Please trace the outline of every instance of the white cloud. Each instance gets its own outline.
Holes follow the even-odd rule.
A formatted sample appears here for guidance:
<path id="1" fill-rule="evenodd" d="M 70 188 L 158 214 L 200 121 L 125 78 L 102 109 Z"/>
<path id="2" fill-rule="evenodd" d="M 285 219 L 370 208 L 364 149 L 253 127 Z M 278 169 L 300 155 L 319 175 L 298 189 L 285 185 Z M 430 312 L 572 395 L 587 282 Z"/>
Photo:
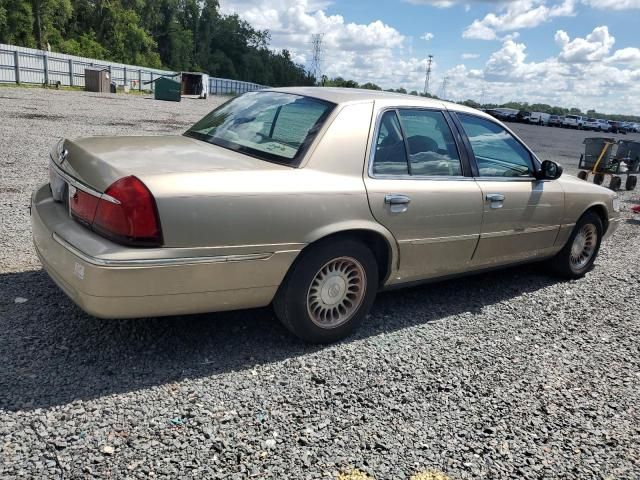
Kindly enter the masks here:
<path id="1" fill-rule="evenodd" d="M 628 47 L 615 51 L 611 57 L 606 60 L 610 63 L 633 64 L 640 66 L 640 48 L 632 47 Z"/>
<path id="2" fill-rule="evenodd" d="M 535 27 L 556 17 L 571 16 L 575 15 L 575 6 L 576 0 L 564 0 L 549 7 L 544 0 L 515 0 L 501 5 L 499 9 L 500 14 L 488 13 L 484 18 L 475 20 L 463 31 L 463 37 L 470 39 L 492 40 L 499 39 L 498 33 Z"/>
<path id="3" fill-rule="evenodd" d="M 447 90 L 453 99 L 462 100 L 470 97 L 480 101 L 483 91 L 485 102 L 502 103 L 513 100 L 580 108 L 584 111 L 593 108 L 602 112 L 637 113 L 640 109 L 640 48 L 626 48 L 610 53 L 615 40 L 606 27 L 596 27 L 587 37 L 570 39 L 566 32 L 558 31 L 555 37 L 559 50 L 557 54 L 539 62 L 527 61 L 527 45 L 511 40 L 505 41 L 499 49 L 491 55 L 481 73 L 458 66 L 444 73 L 448 78 Z"/>
<path id="4" fill-rule="evenodd" d="M 583 38 L 576 38 L 561 29 L 555 35 L 557 49 L 545 59 L 533 61 L 528 58 L 526 45 L 513 30 L 505 30 L 503 26 L 490 25 L 490 30 L 502 41 L 499 48 L 490 55 L 482 68 L 472 68 L 463 64 L 445 71 L 434 62 L 430 91 L 438 93 L 447 75 L 447 98 L 458 100 L 469 98 L 480 100 L 484 92 L 484 101 L 500 103 L 512 100 L 535 102 L 612 112 L 633 113 L 640 111 L 640 48 L 630 47 L 614 50 L 615 39 L 606 26 L 598 27 Z M 422 91 L 427 58 L 418 58 L 412 54 L 412 39 L 380 20 L 364 24 L 350 22 L 340 15 L 328 15 L 324 9 L 327 4 L 310 0 L 221 0 L 224 13 L 236 12 L 255 27 L 270 30 L 272 37 L 271 47 L 278 49 L 287 48 L 297 62 L 309 61 L 311 56 L 311 34 L 324 32 L 324 53 L 322 72 L 331 77 L 339 75 L 362 83 L 371 81 L 385 88 L 396 87 Z M 520 29 L 535 22 L 530 18 L 517 20 Z M 474 53 L 462 54 L 464 61 L 480 58 Z M 534 11 L 542 5 L 541 1 L 528 0 Z M 505 15 L 510 7 L 506 6 L 500 15 Z M 555 5 L 566 6 L 567 1 Z"/>
<path id="5" fill-rule="evenodd" d="M 452 7 L 456 5 L 464 4 L 466 12 L 470 9 L 470 3 L 503 3 L 509 0 L 405 0 L 409 3 L 417 5 L 428 5 L 433 6 L 439 8 L 447 8 Z"/>
<path id="6" fill-rule="evenodd" d="M 432 40 L 435 36 L 434 34 L 430 32 L 425 32 L 420 38 L 423 40 L 428 41 Z"/>
<path id="7" fill-rule="evenodd" d="M 616 10 L 640 9 L 640 0 L 583 0 L 583 4 L 584 3 L 592 7 L 597 9 Z"/>
<path id="8" fill-rule="evenodd" d="M 515 3 L 514 0 L 405 0 L 410 3 L 418 5 L 428 5 L 440 8 L 449 8 L 458 5 L 464 5 L 465 11 L 470 11 L 472 3 L 497 4 L 502 4 Z M 617 10 L 640 9 L 640 0 L 581 0 L 582 3 L 596 9 L 610 9 Z"/>
<path id="9" fill-rule="evenodd" d="M 256 28 L 271 31 L 271 47 L 275 49 L 289 49 L 294 60 L 301 63 L 308 63 L 311 58 L 311 35 L 315 33 L 323 33 L 323 57 L 321 67 L 322 73 L 330 77 L 341 76 L 354 79 L 362 83 L 369 81 L 377 83 L 388 88 L 414 84 L 416 89 L 424 80 L 424 72 L 426 65 L 426 58 L 417 58 L 412 55 L 411 39 L 380 20 L 365 24 L 346 21 L 342 15 L 328 15 L 323 9 L 326 3 L 314 3 L 310 0 L 221 0 L 221 10 L 225 13 L 237 13 Z"/>
<path id="10" fill-rule="evenodd" d="M 598 61 L 603 59 L 608 55 L 611 48 L 615 42 L 615 38 L 609 34 L 608 26 L 601 26 L 596 28 L 588 35 L 584 38 L 576 38 L 571 41 L 568 34 L 562 30 L 557 31 L 555 35 L 555 41 L 562 49 L 559 55 L 559 60 L 570 63 L 586 63 Z"/>

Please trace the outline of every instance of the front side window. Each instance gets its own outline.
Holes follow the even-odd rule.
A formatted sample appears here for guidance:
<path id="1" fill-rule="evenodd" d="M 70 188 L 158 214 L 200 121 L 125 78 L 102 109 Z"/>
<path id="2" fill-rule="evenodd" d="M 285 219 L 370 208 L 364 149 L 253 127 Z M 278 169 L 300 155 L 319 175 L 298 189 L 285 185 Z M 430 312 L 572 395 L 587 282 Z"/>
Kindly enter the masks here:
<path id="1" fill-rule="evenodd" d="M 458 113 L 458 117 L 469 139 L 481 177 L 530 177 L 534 174 L 531 155 L 518 140 L 501 126 L 488 120 L 475 116 Z"/>
<path id="2" fill-rule="evenodd" d="M 278 92 L 251 92 L 235 98 L 209 113 L 186 132 L 185 135 L 233 150 L 248 154 L 265 160 L 292 165 L 297 165 L 309 145 L 324 122 L 335 106 L 334 104 L 313 98 Z"/>
<path id="3" fill-rule="evenodd" d="M 372 170 L 374 174 L 381 175 L 446 176 L 462 176 L 462 169 L 456 145 L 451 131 L 442 113 L 437 111 L 413 109 L 388 110 L 381 116 L 375 147 L 375 154 Z"/>

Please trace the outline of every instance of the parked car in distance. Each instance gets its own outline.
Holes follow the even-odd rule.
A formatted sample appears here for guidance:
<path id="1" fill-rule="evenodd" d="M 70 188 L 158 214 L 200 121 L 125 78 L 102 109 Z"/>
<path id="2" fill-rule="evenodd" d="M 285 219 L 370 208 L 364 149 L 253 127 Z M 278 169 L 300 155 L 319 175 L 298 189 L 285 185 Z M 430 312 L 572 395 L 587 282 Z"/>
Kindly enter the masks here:
<path id="1" fill-rule="evenodd" d="M 628 130 L 624 122 L 618 121 L 609 120 L 608 122 L 610 126 L 610 132 L 615 133 L 626 134 Z"/>
<path id="2" fill-rule="evenodd" d="M 577 115 L 565 115 L 562 125 L 563 127 L 568 128 L 583 129 L 586 121 L 586 117 L 581 116 Z"/>
<path id="3" fill-rule="evenodd" d="M 45 269 L 65 293 L 85 311 L 102 318 L 129 318 L 198 313 L 273 305 L 276 314 L 291 332 L 310 342 L 333 342 L 353 332 L 365 319 L 378 291 L 526 262 L 551 260 L 548 266 L 566 278 L 579 278 L 591 268 L 601 244 L 619 225 L 619 205 L 611 190 L 564 175 L 558 163 L 539 159 L 507 126 L 476 109 L 432 99 L 368 90 L 302 87 L 261 90 L 236 97 L 206 115 L 182 135 L 63 139 L 50 154 L 50 181 L 34 191 L 30 208 L 34 245 Z"/>
<path id="4" fill-rule="evenodd" d="M 524 123 L 529 121 L 529 116 L 530 118 L 531 113 L 527 111 L 522 110 L 517 113 L 516 117 L 516 121 Z"/>
<path id="5" fill-rule="evenodd" d="M 517 113 L 518 115 L 518 110 L 513 109 L 509 108 L 495 108 L 486 110 L 486 113 L 500 120 L 505 121 L 516 121 Z"/>
<path id="6" fill-rule="evenodd" d="M 590 130 L 601 132 L 609 132 L 611 129 L 611 127 L 607 120 L 590 118 L 585 122 L 584 127 L 585 129 Z"/>
<path id="7" fill-rule="evenodd" d="M 551 115 L 547 113 L 541 112 L 531 112 L 528 118 L 528 122 L 533 124 L 544 125 L 548 125 Z"/>
<path id="8" fill-rule="evenodd" d="M 626 133 L 635 133 L 637 130 L 635 124 L 631 122 L 624 122 L 623 125 L 623 129 L 624 129 Z"/>
<path id="9" fill-rule="evenodd" d="M 564 116 L 554 115 L 550 115 L 549 122 L 549 126 L 561 127 L 564 119 Z"/>

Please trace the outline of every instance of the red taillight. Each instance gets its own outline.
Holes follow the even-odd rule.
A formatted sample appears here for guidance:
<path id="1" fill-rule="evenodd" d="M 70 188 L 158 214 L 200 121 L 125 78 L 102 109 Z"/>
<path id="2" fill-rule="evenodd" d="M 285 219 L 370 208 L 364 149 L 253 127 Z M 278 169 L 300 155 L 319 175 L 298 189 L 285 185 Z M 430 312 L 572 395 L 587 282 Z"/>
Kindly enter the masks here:
<path id="1" fill-rule="evenodd" d="M 69 199 L 70 210 L 74 218 L 87 225 L 98 233 L 120 243 L 139 246 L 160 246 L 162 242 L 161 229 L 155 199 L 142 181 L 133 176 L 128 176 L 117 181 L 107 188 L 104 194 L 98 197 L 79 189 L 70 192 Z"/>
<path id="2" fill-rule="evenodd" d="M 92 224 L 98 204 L 100 200 L 99 198 L 79 189 L 76 189 L 69 194 L 69 205 L 71 214 L 83 223 L 90 225 Z"/>
<path id="3" fill-rule="evenodd" d="M 96 231 L 123 243 L 148 246 L 160 246 L 162 242 L 161 230 L 155 200 L 151 193 L 140 179 L 130 176 L 118 180 L 106 189 L 105 193 L 110 199 L 101 198 L 96 209 L 92 227 Z"/>

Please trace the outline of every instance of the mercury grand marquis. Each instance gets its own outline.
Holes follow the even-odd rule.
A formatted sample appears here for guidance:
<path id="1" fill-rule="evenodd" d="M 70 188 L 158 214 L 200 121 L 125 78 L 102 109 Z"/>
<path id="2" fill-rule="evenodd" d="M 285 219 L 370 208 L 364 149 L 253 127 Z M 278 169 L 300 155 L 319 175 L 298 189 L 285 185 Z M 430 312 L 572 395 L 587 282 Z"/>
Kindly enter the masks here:
<path id="1" fill-rule="evenodd" d="M 549 267 L 565 277 L 578 278 L 591 268 L 603 239 L 612 234 L 619 221 L 619 207 L 614 192 L 563 174 L 560 164 L 540 159 L 505 125 L 479 110 L 437 100 L 373 91 L 308 87 L 264 90 L 237 96 L 204 117 L 181 136 L 98 137 L 61 140 L 50 153 L 49 182 L 33 192 L 31 215 L 34 243 L 43 266 L 60 288 L 87 313 L 104 318 L 129 318 L 200 313 L 272 305 L 281 321 L 296 335 L 311 342 L 332 342 L 348 335 L 361 324 L 380 290 L 526 262 L 549 260 Z"/>

